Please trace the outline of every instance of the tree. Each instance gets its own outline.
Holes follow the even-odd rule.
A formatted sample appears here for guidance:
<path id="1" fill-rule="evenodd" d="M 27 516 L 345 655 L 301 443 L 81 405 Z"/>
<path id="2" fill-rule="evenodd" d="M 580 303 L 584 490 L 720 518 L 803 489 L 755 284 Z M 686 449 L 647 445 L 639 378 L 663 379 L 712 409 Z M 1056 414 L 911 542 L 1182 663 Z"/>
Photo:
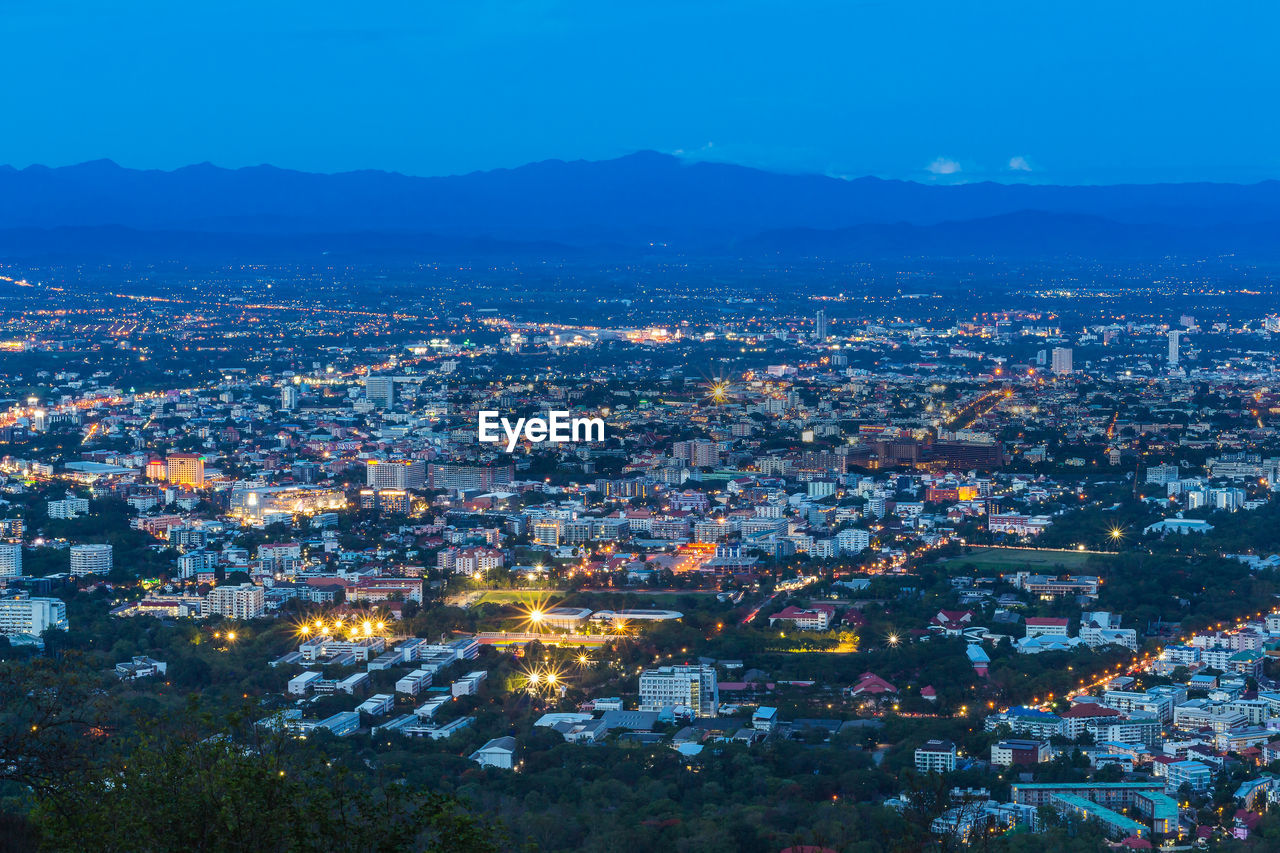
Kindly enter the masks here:
<path id="1" fill-rule="evenodd" d="M 38 795 L 30 820 L 45 847 L 52 850 L 159 851 L 178 849 L 197 851 L 332 851 L 355 853 L 498 851 L 498 843 L 453 798 L 395 782 L 379 784 L 344 767 L 332 767 L 317 749 L 275 737 L 242 744 L 225 735 L 199 739 L 189 735 L 139 738 L 97 764 L 94 772 L 70 775 Z"/>

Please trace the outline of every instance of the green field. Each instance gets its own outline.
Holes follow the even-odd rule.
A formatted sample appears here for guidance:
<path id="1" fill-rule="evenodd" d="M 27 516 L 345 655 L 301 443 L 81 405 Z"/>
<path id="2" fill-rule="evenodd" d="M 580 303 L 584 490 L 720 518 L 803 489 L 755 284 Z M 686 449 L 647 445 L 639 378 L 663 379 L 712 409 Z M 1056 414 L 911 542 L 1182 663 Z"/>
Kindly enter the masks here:
<path id="1" fill-rule="evenodd" d="M 1109 560 L 1112 555 L 1086 552 L 1027 549 L 975 548 L 968 553 L 944 561 L 949 568 L 972 565 L 977 572 L 1006 573 L 1024 570 L 1042 573 L 1069 572 L 1083 571 L 1093 560 Z"/>
<path id="2" fill-rule="evenodd" d="M 547 604 L 553 603 L 564 597 L 564 592 L 540 590 L 491 590 L 482 592 L 479 597 L 472 603 L 515 604 L 530 604 L 534 603 Z"/>

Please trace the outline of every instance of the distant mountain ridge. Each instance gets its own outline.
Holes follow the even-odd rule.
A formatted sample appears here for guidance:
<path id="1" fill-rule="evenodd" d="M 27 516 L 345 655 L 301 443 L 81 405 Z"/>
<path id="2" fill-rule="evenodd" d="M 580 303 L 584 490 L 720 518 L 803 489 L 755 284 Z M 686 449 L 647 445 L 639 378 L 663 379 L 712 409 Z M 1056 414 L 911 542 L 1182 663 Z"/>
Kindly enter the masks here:
<path id="1" fill-rule="evenodd" d="M 77 239 L 101 243 L 108 227 L 137 244 L 146 244 L 135 232 L 236 235 L 223 242 L 269 246 L 250 237 L 276 237 L 280 244 L 310 251 L 327 242 L 373 251 L 380 235 L 393 235 L 397 248 L 466 246 L 473 251 L 549 248 L 631 248 L 665 243 L 681 251 L 862 254 L 868 251 L 949 252 L 1067 251 L 1141 253 L 1245 251 L 1280 254 L 1271 234 L 1280 233 L 1280 182 L 1072 186 L 982 183 L 941 186 L 893 180 L 781 174 L 735 165 L 686 161 L 650 151 L 606 161 L 545 161 L 515 168 L 444 177 L 415 177 L 380 171 L 316 174 L 263 166 L 229 170 L 205 163 L 169 171 L 127 169 L 105 160 L 64 167 L 0 168 L 0 252 L 23 244 L 73 253 Z M 215 248 L 216 240 L 190 238 L 195 243 Z"/>

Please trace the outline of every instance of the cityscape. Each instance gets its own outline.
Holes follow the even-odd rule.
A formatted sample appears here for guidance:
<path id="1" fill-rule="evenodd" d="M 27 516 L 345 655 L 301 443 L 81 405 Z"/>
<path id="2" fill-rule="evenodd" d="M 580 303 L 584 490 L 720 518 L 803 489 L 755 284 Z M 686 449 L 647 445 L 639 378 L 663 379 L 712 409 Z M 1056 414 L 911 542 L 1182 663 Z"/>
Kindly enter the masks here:
<path id="1" fill-rule="evenodd" d="M 832 853 L 1280 850 L 1280 210 L 1280 161 L 1239 131 L 1214 124 L 1157 133 L 1125 94 L 1103 88 L 1086 110 L 1070 99 L 1103 84 L 1088 68 L 1066 81 L 1026 58 L 1020 24 L 953 23 L 956 38 L 995 53 L 955 70 L 953 37 L 933 24 L 908 40 L 907 10 L 800 4 L 789 21 L 749 3 L 733 23 L 703 2 L 680 14 L 538 3 L 492 8 L 280 11 L 163 14 L 25 11 L 15 17 L 15 61 L 119 31 L 130 59 L 83 57 L 0 99 L 34 132 L 1 143 L 0 312 L 0 851 L 570 851 Z M 917 51 L 923 74 L 987 81 L 974 116 L 996 117 L 1003 50 L 1113 148 L 1064 144 L 1058 114 L 1028 101 L 1024 134 L 955 117 L 944 134 L 910 104 L 933 84 L 889 63 Z M 1205 85 L 1262 99 L 1267 74 L 1232 76 L 1257 21 L 1167 21 L 1222 62 Z M 628 65 L 655 32 L 706 47 L 679 72 Z M 857 24 L 886 39 L 856 59 L 858 88 L 823 30 Z M 726 44 L 776 37 L 776 81 Z M 204 59 L 223 40 L 244 50 L 255 76 Z M 1181 80 L 1184 59 L 1159 46 L 1147 60 Z M 1031 39 L 1052 58 L 1062 49 L 1045 15 Z M 376 124 L 391 91 L 413 108 Z M 75 109 L 94 119 L 81 134 L 60 123 Z M 1099 51 L 1130 46 L 1110 32 L 1091 34 Z M 857 109 L 895 119 L 867 134 Z M 1215 116 L 1214 98 L 1196 87 L 1184 96 Z"/>

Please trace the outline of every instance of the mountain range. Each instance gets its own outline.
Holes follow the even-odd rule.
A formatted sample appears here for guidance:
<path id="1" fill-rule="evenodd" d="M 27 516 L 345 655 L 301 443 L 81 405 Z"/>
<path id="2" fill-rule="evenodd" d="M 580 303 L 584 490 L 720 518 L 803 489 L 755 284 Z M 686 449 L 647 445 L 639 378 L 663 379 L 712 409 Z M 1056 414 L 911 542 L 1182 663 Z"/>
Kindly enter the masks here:
<path id="1" fill-rule="evenodd" d="M 0 166 L 0 255 L 235 254 L 311 256 L 325 251 L 361 255 L 571 255 L 584 253 L 665 251 L 732 256 L 857 258 L 1073 255 L 1100 258 L 1237 255 L 1264 260 L 1280 260 L 1280 181 L 1251 184 L 1197 183 L 1082 186 L 982 183 L 939 185 L 893 180 L 784 174 L 730 164 L 691 162 L 650 151 L 606 161 L 546 161 L 515 168 L 444 177 L 416 177 L 374 170 L 322 175 L 264 166 L 228 170 L 205 163 L 169 171 L 127 169 L 107 160 L 57 168 Z"/>

